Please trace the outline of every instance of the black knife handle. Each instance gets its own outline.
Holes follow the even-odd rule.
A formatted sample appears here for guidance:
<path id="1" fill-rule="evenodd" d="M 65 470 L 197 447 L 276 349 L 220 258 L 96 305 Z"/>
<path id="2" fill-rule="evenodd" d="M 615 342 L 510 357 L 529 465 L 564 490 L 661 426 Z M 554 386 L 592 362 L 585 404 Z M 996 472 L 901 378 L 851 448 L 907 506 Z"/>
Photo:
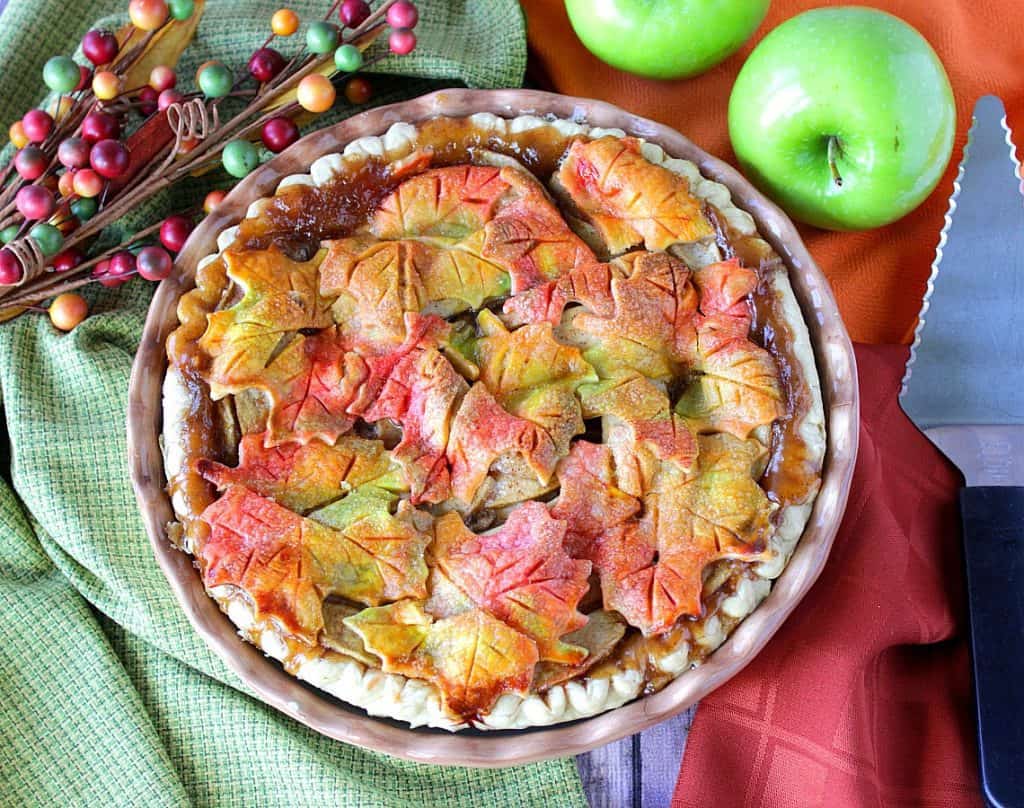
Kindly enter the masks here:
<path id="1" fill-rule="evenodd" d="M 977 709 L 980 769 L 983 792 L 990 805 L 1002 808 L 1024 807 L 1024 487 L 982 486 L 962 489 L 960 497 L 968 591 L 974 683 Z"/>

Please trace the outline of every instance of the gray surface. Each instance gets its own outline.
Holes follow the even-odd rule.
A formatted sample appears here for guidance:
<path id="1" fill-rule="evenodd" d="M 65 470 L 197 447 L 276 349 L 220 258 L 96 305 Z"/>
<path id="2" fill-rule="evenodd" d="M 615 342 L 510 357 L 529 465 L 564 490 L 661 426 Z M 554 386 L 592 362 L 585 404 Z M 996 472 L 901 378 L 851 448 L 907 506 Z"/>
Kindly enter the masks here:
<path id="1" fill-rule="evenodd" d="M 1019 166 L 1014 160 L 1002 102 L 992 95 L 980 98 L 940 244 L 919 331 L 900 401 L 906 413 L 922 428 L 961 424 L 1024 424 L 1024 207 Z"/>

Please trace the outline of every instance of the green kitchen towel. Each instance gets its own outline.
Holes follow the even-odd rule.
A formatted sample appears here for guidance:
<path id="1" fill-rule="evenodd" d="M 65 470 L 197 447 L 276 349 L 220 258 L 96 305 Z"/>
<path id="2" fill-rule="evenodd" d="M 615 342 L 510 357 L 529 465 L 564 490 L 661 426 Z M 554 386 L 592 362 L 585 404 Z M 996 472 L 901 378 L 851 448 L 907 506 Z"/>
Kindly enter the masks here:
<path id="1" fill-rule="evenodd" d="M 494 771 L 422 766 L 354 748 L 316 734 L 258 701 L 206 647 L 182 614 L 150 551 L 128 480 L 125 438 L 128 377 L 152 288 L 138 279 L 118 289 L 88 288 L 93 315 L 70 334 L 58 333 L 44 316 L 29 314 L 0 327 L 0 392 L 9 446 L 0 481 L 0 806 L 327 806 L 569 806 L 586 804 L 572 760 Z M 420 78 L 373 79 L 380 91 L 375 100 L 414 94 L 433 85 L 509 86 L 521 83 L 525 60 L 525 35 L 522 15 L 514 0 L 421 0 L 420 47 L 415 56 L 382 64 L 380 70 L 414 74 Z M 40 67 L 50 55 L 71 51 L 92 21 L 123 11 L 128 1 L 12 0 L 0 19 L 0 125 L 6 126 L 41 99 Z M 196 64 L 215 55 L 239 64 L 263 39 L 276 2 L 210 0 L 198 35 L 179 73 L 187 86 Z M 161 200 L 163 208 L 192 204 L 203 189 L 196 184 Z M 321 16 L 329 3 L 305 1 L 293 5 L 306 20 Z M 111 26 L 125 17 L 104 19 Z"/>

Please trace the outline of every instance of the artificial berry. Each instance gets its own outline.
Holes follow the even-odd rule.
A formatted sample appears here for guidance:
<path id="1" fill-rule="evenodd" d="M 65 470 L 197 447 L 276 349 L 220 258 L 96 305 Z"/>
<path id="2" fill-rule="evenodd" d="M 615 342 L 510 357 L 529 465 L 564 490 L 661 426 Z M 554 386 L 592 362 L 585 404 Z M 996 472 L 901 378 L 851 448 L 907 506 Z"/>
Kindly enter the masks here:
<path id="1" fill-rule="evenodd" d="M 361 67 L 363 60 L 362 53 L 355 45 L 349 44 L 344 44 L 337 48 L 334 54 L 334 60 L 336 69 L 340 72 L 345 73 L 351 73 L 356 71 Z"/>
<path id="2" fill-rule="evenodd" d="M 118 75 L 110 71 L 99 71 L 94 76 L 92 82 L 92 89 L 96 98 L 100 100 L 107 101 L 115 99 L 120 93 L 122 84 L 121 79 Z"/>
<path id="3" fill-rule="evenodd" d="M 52 99 L 47 105 L 45 111 L 53 117 L 55 121 L 62 121 L 71 111 L 75 105 L 74 99 L 67 95 L 60 95 Z"/>
<path id="4" fill-rule="evenodd" d="M 128 276 L 136 270 L 136 257 L 129 251 L 123 250 L 116 253 L 111 257 L 108 274 L 117 277 L 124 277 Z"/>
<path id="5" fill-rule="evenodd" d="M 64 140 L 59 144 L 57 152 L 58 161 L 67 168 L 80 168 L 84 167 L 88 164 L 90 145 L 82 138 L 73 136 Z"/>
<path id="6" fill-rule="evenodd" d="M 197 83 L 203 94 L 210 98 L 219 98 L 225 96 L 230 92 L 233 81 L 231 72 L 225 65 L 216 61 L 209 61 L 200 67 L 197 76 Z"/>
<path id="7" fill-rule="evenodd" d="M 52 224 L 40 222 L 32 227 L 29 232 L 29 237 L 33 239 L 44 257 L 55 256 L 63 246 L 63 236 L 60 230 Z"/>
<path id="8" fill-rule="evenodd" d="M 158 92 L 176 87 L 177 77 L 175 71 L 171 68 L 165 65 L 158 65 L 152 69 L 149 78 L 149 86 Z"/>
<path id="9" fill-rule="evenodd" d="M 95 143 L 102 140 L 115 139 L 120 135 L 120 125 L 117 118 L 108 112 L 100 111 L 92 111 L 86 115 L 82 122 L 81 129 L 81 137 L 89 143 Z"/>
<path id="10" fill-rule="evenodd" d="M 271 22 L 271 30 L 276 36 L 287 37 L 291 36 L 298 30 L 299 24 L 299 19 L 296 13 L 290 9 L 286 8 L 281 8 L 272 15 Z"/>
<path id="11" fill-rule="evenodd" d="M 87 221 L 93 217 L 98 210 L 98 204 L 96 199 L 83 197 L 72 202 L 70 206 L 71 213 L 81 222 Z"/>
<path id="12" fill-rule="evenodd" d="M 25 135 L 31 143 L 41 143 L 46 140 L 53 128 L 54 122 L 53 117 L 43 110 L 39 109 L 31 109 L 24 114 L 21 123 Z"/>
<path id="13" fill-rule="evenodd" d="M 129 4 L 129 16 L 133 25 L 143 31 L 153 31 L 161 27 L 167 19 L 169 11 L 166 0 L 132 0 Z"/>
<path id="14" fill-rule="evenodd" d="M 171 257 L 164 248 L 156 246 L 147 246 L 140 251 L 137 257 L 137 270 L 139 275 L 147 281 L 158 282 L 163 280 L 170 275 L 173 264 Z"/>
<path id="15" fill-rule="evenodd" d="M 119 50 L 118 42 L 115 34 L 107 30 L 93 29 L 86 33 L 82 41 L 82 51 L 86 58 L 94 65 L 98 66 L 108 64 L 114 60 Z"/>
<path id="16" fill-rule="evenodd" d="M 14 157 L 14 166 L 20 177 L 26 180 L 35 180 L 42 176 L 48 167 L 49 161 L 44 152 L 36 146 L 29 145 L 17 152 Z"/>
<path id="17" fill-rule="evenodd" d="M 12 285 L 20 282 L 23 276 L 23 270 L 20 262 L 13 252 L 6 249 L 0 250 L 0 285 Z"/>
<path id="18" fill-rule="evenodd" d="M 311 53 L 320 54 L 327 54 L 336 48 L 338 41 L 338 28 L 332 24 L 322 21 L 315 21 L 307 27 L 306 42 L 307 48 Z"/>
<path id="19" fill-rule="evenodd" d="M 60 174 L 58 184 L 58 192 L 63 197 L 69 197 L 74 195 L 74 173 L 71 169 Z"/>
<path id="20" fill-rule="evenodd" d="M 151 86 L 147 86 L 140 89 L 138 94 L 139 108 L 140 113 L 144 116 L 149 116 L 158 110 L 159 92 Z"/>
<path id="21" fill-rule="evenodd" d="M 400 0 L 388 8 L 386 19 L 388 23 L 392 28 L 399 29 L 403 28 L 408 29 L 414 28 L 418 22 L 419 16 L 417 7 L 412 3 L 405 0 Z"/>
<path id="22" fill-rule="evenodd" d="M 194 11 L 194 0 L 169 0 L 168 4 L 170 13 L 173 19 L 179 21 L 183 21 L 189 19 L 192 15 Z"/>
<path id="23" fill-rule="evenodd" d="M 21 121 L 16 121 L 9 127 L 9 138 L 12 144 L 17 148 L 21 148 L 29 144 L 30 141 L 25 133 L 23 125 Z"/>
<path id="24" fill-rule="evenodd" d="M 258 165 L 259 159 L 258 152 L 253 144 L 245 140 L 232 140 L 224 146 L 222 154 L 222 162 L 225 169 L 229 174 L 237 178 L 245 177 Z"/>
<path id="25" fill-rule="evenodd" d="M 406 55 L 410 53 L 415 49 L 417 42 L 416 35 L 409 29 L 400 28 L 392 31 L 389 35 L 388 41 L 390 50 L 397 55 Z"/>
<path id="26" fill-rule="evenodd" d="M 209 214 L 221 204 L 228 193 L 223 190 L 218 189 L 210 191 L 205 197 L 203 204 L 203 209 L 205 213 Z"/>
<path id="27" fill-rule="evenodd" d="M 71 58 L 64 56 L 53 56 L 43 66 L 43 81 L 53 91 L 60 94 L 72 92 L 78 84 L 80 77 L 79 66 Z"/>
<path id="28" fill-rule="evenodd" d="M 159 232 L 159 238 L 164 247 L 172 252 L 177 253 L 181 251 L 193 227 L 192 220 L 182 215 L 172 215 L 162 222 Z"/>
<path id="29" fill-rule="evenodd" d="M 84 254 L 78 249 L 74 247 L 68 247 L 54 256 L 51 265 L 56 272 L 64 272 L 74 268 L 84 262 Z"/>
<path id="30" fill-rule="evenodd" d="M 48 313 L 53 326 L 62 331 L 69 332 L 82 322 L 88 315 L 88 304 L 84 298 L 74 293 L 66 292 L 56 297 L 51 303 L 48 309 Z"/>
<path id="31" fill-rule="evenodd" d="M 4 244 L 8 244 L 16 238 L 20 231 L 20 226 L 17 224 L 12 224 L 0 230 L 0 240 Z"/>
<path id="32" fill-rule="evenodd" d="M 261 132 L 261 139 L 266 148 L 275 153 L 279 153 L 299 139 L 299 128 L 292 120 L 286 117 L 276 117 L 267 121 L 263 126 Z"/>
<path id="33" fill-rule="evenodd" d="M 83 65 L 79 65 L 79 81 L 75 88 L 75 92 L 83 90 L 90 85 L 93 74 L 92 70 Z"/>
<path id="34" fill-rule="evenodd" d="M 365 0 L 344 0 L 339 9 L 339 17 L 343 25 L 352 28 L 359 26 L 368 18 L 371 12 L 369 5 Z"/>
<path id="35" fill-rule="evenodd" d="M 95 266 L 91 274 L 93 278 L 98 280 L 100 284 L 106 287 L 116 287 L 121 285 L 130 279 L 130 275 L 126 276 L 116 276 L 110 273 L 111 260 L 107 259 L 100 262 Z"/>
<path id="36" fill-rule="evenodd" d="M 99 195 L 102 191 L 104 187 L 104 181 L 100 174 L 90 168 L 84 168 L 75 172 L 73 182 L 74 192 L 79 196 L 87 199 L 91 199 Z"/>
<path id="37" fill-rule="evenodd" d="M 360 105 L 366 103 L 372 97 L 372 88 L 369 82 L 364 77 L 358 76 L 352 78 L 346 83 L 344 92 L 347 100 L 354 105 Z"/>
<path id="38" fill-rule="evenodd" d="M 255 51 L 248 62 L 248 70 L 255 79 L 261 83 L 269 82 L 279 74 L 286 64 L 284 57 L 276 49 L 264 47 Z"/>
<path id="39" fill-rule="evenodd" d="M 336 92 L 330 80 L 317 72 L 303 77 L 297 87 L 297 101 L 305 110 L 315 113 L 321 113 L 330 109 L 334 104 Z"/>
<path id="40" fill-rule="evenodd" d="M 44 187 L 37 185 L 28 185 L 21 188 L 17 193 L 15 199 L 17 209 L 26 220 L 44 220 L 49 218 L 56 208 L 53 193 Z"/>
<path id="41" fill-rule="evenodd" d="M 164 111 L 173 104 L 181 104 L 184 100 L 184 96 L 176 90 L 171 89 L 160 92 L 157 101 L 157 107 L 159 111 Z"/>
<path id="42" fill-rule="evenodd" d="M 103 177 L 109 179 L 116 179 L 124 175 L 129 168 L 130 160 L 129 152 L 126 146 L 117 140 L 107 139 L 95 143 L 90 152 L 90 164 L 93 170 Z"/>

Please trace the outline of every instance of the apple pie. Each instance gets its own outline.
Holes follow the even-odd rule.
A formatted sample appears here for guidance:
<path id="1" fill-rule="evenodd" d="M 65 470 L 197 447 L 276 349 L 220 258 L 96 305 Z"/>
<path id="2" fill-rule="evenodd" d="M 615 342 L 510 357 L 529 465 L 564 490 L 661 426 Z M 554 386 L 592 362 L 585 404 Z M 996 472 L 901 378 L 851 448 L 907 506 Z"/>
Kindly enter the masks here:
<path id="1" fill-rule="evenodd" d="M 218 252 L 198 262 L 195 288 L 180 299 L 164 389 L 165 470 L 176 517 L 168 536 L 193 558 L 207 590 L 246 637 L 295 676 L 374 715 L 453 730 L 524 728 L 594 715 L 661 688 L 707 658 L 768 593 L 803 533 L 819 484 L 825 444 L 824 417 L 814 354 L 783 263 L 722 186 L 650 142 L 566 120 L 478 115 L 398 125 L 314 162 L 306 175 L 289 176 L 218 238 Z"/>

